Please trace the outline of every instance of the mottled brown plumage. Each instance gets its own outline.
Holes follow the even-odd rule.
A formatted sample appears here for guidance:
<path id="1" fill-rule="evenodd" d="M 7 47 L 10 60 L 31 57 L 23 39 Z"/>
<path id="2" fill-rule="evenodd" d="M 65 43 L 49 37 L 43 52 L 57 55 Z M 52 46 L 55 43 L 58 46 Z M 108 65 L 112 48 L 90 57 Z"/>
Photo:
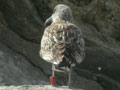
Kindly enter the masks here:
<path id="1" fill-rule="evenodd" d="M 40 54 L 43 59 L 51 63 L 57 64 L 59 65 L 62 61 L 63 60 L 67 61 L 66 62 L 66 66 L 68 66 L 74 64 L 79 63 L 83 60 L 84 56 L 84 41 L 82 35 L 82 34 L 79 28 L 73 24 L 65 21 L 60 21 L 56 23 L 53 23 L 45 29 L 44 34 L 41 41 L 41 50 Z"/>

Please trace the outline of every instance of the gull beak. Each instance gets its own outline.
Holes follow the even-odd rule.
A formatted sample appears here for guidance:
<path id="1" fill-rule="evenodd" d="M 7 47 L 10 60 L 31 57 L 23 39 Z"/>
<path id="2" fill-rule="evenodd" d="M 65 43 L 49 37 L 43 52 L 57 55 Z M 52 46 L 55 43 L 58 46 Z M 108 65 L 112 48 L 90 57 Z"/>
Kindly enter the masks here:
<path id="1" fill-rule="evenodd" d="M 52 17 L 48 18 L 45 22 L 45 27 L 49 26 L 50 24 L 51 26 L 52 21 Z"/>

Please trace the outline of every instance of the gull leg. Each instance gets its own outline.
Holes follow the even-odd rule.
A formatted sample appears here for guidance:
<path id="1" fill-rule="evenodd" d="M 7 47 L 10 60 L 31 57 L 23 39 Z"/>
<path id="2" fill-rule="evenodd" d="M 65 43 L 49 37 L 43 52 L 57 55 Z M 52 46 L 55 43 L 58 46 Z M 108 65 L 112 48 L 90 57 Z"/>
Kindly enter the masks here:
<path id="1" fill-rule="evenodd" d="M 52 76 L 55 76 L 55 66 L 56 65 L 52 64 Z"/>
<path id="2" fill-rule="evenodd" d="M 70 88 L 71 82 L 71 78 L 72 68 L 71 65 L 68 73 L 68 83 L 67 84 L 68 88 Z"/>
<path id="3" fill-rule="evenodd" d="M 51 85 L 55 85 L 56 84 L 55 77 L 55 66 L 56 65 L 52 64 L 52 76 L 50 76 L 50 81 Z"/>

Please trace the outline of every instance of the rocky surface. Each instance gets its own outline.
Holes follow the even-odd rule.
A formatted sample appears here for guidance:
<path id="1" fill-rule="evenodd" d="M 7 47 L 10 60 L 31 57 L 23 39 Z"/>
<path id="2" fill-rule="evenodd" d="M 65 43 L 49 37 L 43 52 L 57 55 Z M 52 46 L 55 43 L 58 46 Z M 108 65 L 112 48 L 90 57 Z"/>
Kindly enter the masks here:
<path id="1" fill-rule="evenodd" d="M 31 61 L 24 56 L 19 53 L 17 53 L 14 51 L 10 49 L 2 44 L 0 44 L 0 85 L 32 85 L 30 84 L 35 85 L 47 85 L 45 84 L 49 85 L 50 84 L 49 79 L 49 75 L 47 76 L 41 69 L 37 67 L 34 64 L 33 65 Z M 71 86 L 74 87 L 79 88 L 83 88 L 87 90 L 103 90 L 101 86 L 96 82 L 79 76 L 74 73 L 72 74 L 73 78 L 72 76 L 72 82 Z M 62 86 L 66 85 L 67 81 L 67 73 L 55 73 L 57 74 L 56 79 L 57 85 Z M 87 88 L 86 86 L 87 84 Z"/>
<path id="2" fill-rule="evenodd" d="M 84 90 L 82 89 L 74 89 L 76 88 L 72 89 L 68 89 L 67 87 L 56 87 L 48 85 L 24 85 L 22 86 L 2 86 L 1 85 L 0 90 Z"/>
<path id="3" fill-rule="evenodd" d="M 48 81 L 47 77 L 37 68 L 32 65 L 25 57 L 11 50 L 7 47 L 1 44 L 0 45 L 0 85 L 23 85 L 27 84 L 27 85 L 31 84 L 35 85 L 33 84 L 39 84 L 43 85 L 45 84 L 49 84 Z M 43 78 L 38 78 L 41 77 Z"/>
<path id="4" fill-rule="evenodd" d="M 76 66 L 73 71 L 72 83 L 73 87 L 80 88 L 87 90 L 104 90 L 116 90 L 120 90 L 120 61 L 120 17 L 120 0 L 53 0 L 0 0 L 0 85 L 14 85 L 37 84 L 49 84 L 49 77 L 51 74 L 51 64 L 44 61 L 39 57 L 39 49 L 40 41 L 42 34 L 44 30 L 44 21 L 50 16 L 55 5 L 59 3 L 63 3 L 70 6 L 73 11 L 73 16 L 75 20 L 74 22 L 80 27 L 83 33 L 86 44 L 86 58 L 81 64 Z M 56 77 L 57 79 L 58 85 L 66 85 L 66 74 L 56 73 Z"/>

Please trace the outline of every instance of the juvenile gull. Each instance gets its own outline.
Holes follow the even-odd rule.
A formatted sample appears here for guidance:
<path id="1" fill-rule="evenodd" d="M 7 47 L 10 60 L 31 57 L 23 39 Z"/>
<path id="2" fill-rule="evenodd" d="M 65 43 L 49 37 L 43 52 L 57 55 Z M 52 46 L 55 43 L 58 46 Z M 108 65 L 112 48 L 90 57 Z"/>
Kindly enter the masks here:
<path id="1" fill-rule="evenodd" d="M 66 5 L 62 4 L 59 4 L 54 8 L 53 13 L 51 17 L 47 19 L 45 23 L 46 27 L 44 31 L 44 33 L 42 37 L 41 43 L 40 56 L 46 61 L 52 63 L 52 73 L 54 77 L 54 71 L 67 71 L 69 72 L 68 85 L 69 86 L 70 86 L 71 78 L 71 73 L 72 67 L 76 65 L 76 64 L 80 64 L 83 60 L 85 56 L 85 45 L 81 30 L 73 23 L 73 20 L 71 8 Z"/>

